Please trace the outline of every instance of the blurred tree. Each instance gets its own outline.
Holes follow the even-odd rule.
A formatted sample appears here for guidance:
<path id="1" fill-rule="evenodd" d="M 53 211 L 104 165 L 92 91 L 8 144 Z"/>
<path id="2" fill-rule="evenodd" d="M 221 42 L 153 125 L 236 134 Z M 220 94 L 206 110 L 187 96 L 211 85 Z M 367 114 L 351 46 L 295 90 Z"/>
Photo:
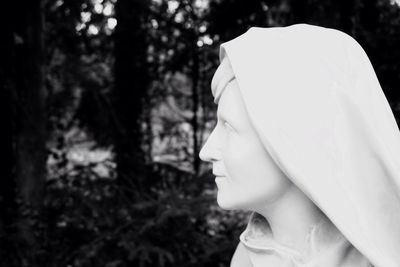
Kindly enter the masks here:
<path id="1" fill-rule="evenodd" d="M 46 130 L 45 98 L 46 96 L 44 84 L 43 37 L 43 3 L 39 0 L 23 2 L 26 8 L 14 10 L 20 19 L 15 20 L 15 27 L 14 34 L 16 79 L 15 84 L 17 106 L 16 145 L 17 160 L 16 165 L 16 176 L 23 200 L 29 205 L 38 206 L 42 205 L 43 190 L 43 186 L 46 176 L 46 156 L 45 141 L 47 137 Z"/>
<path id="2" fill-rule="evenodd" d="M 149 83 L 147 61 L 147 45 L 146 30 L 145 26 L 148 20 L 148 11 L 149 1 L 145 0 L 118 0 L 115 6 L 116 18 L 118 22 L 115 31 L 115 77 L 114 100 L 113 104 L 118 120 L 118 124 L 115 129 L 115 148 L 118 180 L 120 184 L 128 187 L 132 187 L 141 190 L 145 190 L 145 173 L 143 169 L 145 161 L 145 154 L 142 148 L 142 115 L 144 96 Z"/>
<path id="3" fill-rule="evenodd" d="M 3 36 L 3 40 L 0 44 L 0 72 L 1 108 L 3 131 L 0 149 L 6 155 L 1 161 L 2 179 L 0 179 L 0 257 L 3 259 L 9 255 L 16 255 L 16 245 L 14 242 L 17 230 L 16 228 L 17 212 L 17 201 L 15 175 L 15 125 L 16 121 L 15 116 L 15 107 L 16 101 L 15 97 L 16 69 L 14 57 L 15 53 L 14 25 L 10 22 L 13 18 L 14 12 L 6 12 L 0 18 L 0 22 L 4 27 Z M 5 10 L 12 11 L 16 10 L 14 2 L 8 1 L 3 6 Z"/>
<path id="4" fill-rule="evenodd" d="M 6 162 L 7 166 L 5 178 L 1 183 L 1 199 L 3 222 L 8 235 L 9 248 L 2 252 L 2 256 L 9 258 L 12 254 L 7 254 L 6 250 L 12 249 L 23 256 L 15 259 L 19 266 L 38 266 L 35 253 L 30 248 L 39 244 L 33 230 L 32 218 L 39 212 L 42 205 L 44 183 L 46 178 L 46 159 L 47 155 L 45 143 L 47 137 L 46 128 L 45 100 L 46 96 L 44 84 L 43 29 L 43 2 L 39 0 L 21 2 L 17 5 L 13 3 L 7 3 L 7 11 L 5 15 L 6 37 L 5 46 L 1 50 L 3 54 L 1 67 L 3 92 L 6 97 L 2 99 L 9 102 L 4 106 L 10 108 L 8 114 L 9 120 L 13 120 L 12 124 L 7 125 L 7 130 L 13 134 L 11 139 L 9 135 L 6 139 L 12 147 L 12 151 L 8 149 L 10 161 Z M 19 5 L 25 6 L 22 10 Z M 11 212 L 10 208 L 16 209 Z"/>

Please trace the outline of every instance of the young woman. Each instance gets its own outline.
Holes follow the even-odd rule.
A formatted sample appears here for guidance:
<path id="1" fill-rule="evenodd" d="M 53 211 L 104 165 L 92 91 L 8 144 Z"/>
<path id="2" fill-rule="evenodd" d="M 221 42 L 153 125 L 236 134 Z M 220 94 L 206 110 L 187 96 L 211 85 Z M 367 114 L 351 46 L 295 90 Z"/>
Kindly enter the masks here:
<path id="1" fill-rule="evenodd" d="M 199 154 L 201 159 L 212 163 L 218 189 L 217 201 L 220 207 L 227 210 L 239 209 L 252 211 L 247 227 L 239 237 L 240 241 L 231 261 L 231 267 L 244 266 L 263 267 L 267 266 L 340 267 L 392 267 L 400 266 L 400 136 L 395 119 L 370 62 L 362 47 L 350 36 L 337 30 L 306 24 L 298 24 L 286 27 L 262 28 L 254 27 L 238 37 L 220 46 L 220 64 L 213 78 L 211 86 L 214 102 L 218 105 L 216 126 Z"/>

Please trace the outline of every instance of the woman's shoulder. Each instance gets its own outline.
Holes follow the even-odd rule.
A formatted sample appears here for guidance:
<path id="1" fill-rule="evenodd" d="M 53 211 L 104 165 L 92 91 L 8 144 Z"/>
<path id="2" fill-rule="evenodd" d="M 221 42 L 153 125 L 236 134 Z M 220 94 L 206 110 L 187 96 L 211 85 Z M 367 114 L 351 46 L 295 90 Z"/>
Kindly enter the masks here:
<path id="1" fill-rule="evenodd" d="M 239 242 L 235 251 L 233 255 L 231 260 L 230 267 L 253 267 L 249 256 L 247 251 L 242 242 Z"/>

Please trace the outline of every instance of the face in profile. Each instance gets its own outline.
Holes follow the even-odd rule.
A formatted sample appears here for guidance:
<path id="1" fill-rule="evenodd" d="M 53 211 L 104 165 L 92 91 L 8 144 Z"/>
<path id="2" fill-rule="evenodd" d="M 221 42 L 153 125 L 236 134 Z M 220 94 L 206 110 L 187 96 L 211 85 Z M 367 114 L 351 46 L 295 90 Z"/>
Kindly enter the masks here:
<path id="1" fill-rule="evenodd" d="M 227 210 L 237 209 L 248 210 L 256 210 L 260 207 L 264 207 L 276 201 L 289 187 L 292 183 L 274 162 L 264 147 L 251 123 L 241 95 L 237 81 L 234 79 L 227 84 L 219 100 L 217 112 L 217 123 L 211 134 L 199 153 L 200 159 L 213 163 L 213 173 L 217 176 L 216 181 L 218 189 L 217 202 L 220 207 Z"/>

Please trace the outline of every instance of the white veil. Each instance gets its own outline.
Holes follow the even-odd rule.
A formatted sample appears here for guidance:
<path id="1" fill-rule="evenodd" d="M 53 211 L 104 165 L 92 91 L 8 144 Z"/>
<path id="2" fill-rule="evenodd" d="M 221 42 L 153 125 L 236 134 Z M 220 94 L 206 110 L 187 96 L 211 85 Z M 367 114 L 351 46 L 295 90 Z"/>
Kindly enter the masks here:
<path id="1" fill-rule="evenodd" d="M 262 28 L 253 27 L 238 37 L 221 45 L 220 50 L 220 62 L 226 55 L 229 59 L 252 123 L 265 147 L 283 172 L 324 212 L 349 241 L 377 267 L 400 267 L 400 134 L 395 119 L 372 66 L 362 47 L 350 36 L 337 30 L 305 24 L 297 24 L 286 27 Z M 217 99 L 222 92 L 216 88 L 212 95 Z"/>

